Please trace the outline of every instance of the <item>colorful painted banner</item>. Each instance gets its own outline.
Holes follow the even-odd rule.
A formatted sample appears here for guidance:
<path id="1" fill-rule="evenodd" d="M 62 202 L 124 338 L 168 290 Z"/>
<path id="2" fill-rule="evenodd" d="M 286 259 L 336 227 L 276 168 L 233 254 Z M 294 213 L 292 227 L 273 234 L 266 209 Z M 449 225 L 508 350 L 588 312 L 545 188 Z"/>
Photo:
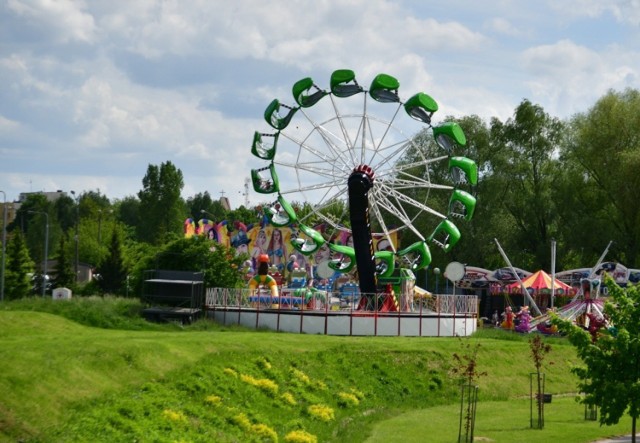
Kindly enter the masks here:
<path id="1" fill-rule="evenodd" d="M 184 221 L 184 234 L 186 238 L 197 236 L 205 236 L 216 242 L 236 248 L 236 254 L 245 253 L 249 255 L 254 270 L 257 266 L 257 259 L 260 254 L 268 254 L 271 264 L 282 273 L 287 270 L 287 266 L 292 267 L 294 263 L 301 269 L 305 269 L 309 274 L 317 277 L 319 274 L 326 276 L 326 264 L 331 257 L 331 252 L 326 244 L 313 254 L 307 257 L 295 251 L 290 242 L 294 235 L 305 238 L 304 234 L 290 227 L 280 227 L 253 225 L 248 226 L 243 223 L 235 221 L 232 225 L 225 221 L 217 223 L 209 219 L 201 219 L 196 223 L 190 218 Z M 376 250 L 392 250 L 394 246 L 398 248 L 396 235 L 392 234 L 391 240 L 394 244 L 379 234 L 373 234 L 374 246 Z M 344 245 L 353 246 L 350 232 L 342 231 L 330 241 Z M 318 273 L 318 265 L 321 265 L 322 271 Z M 321 227 L 317 227 L 319 232 L 323 231 Z"/>

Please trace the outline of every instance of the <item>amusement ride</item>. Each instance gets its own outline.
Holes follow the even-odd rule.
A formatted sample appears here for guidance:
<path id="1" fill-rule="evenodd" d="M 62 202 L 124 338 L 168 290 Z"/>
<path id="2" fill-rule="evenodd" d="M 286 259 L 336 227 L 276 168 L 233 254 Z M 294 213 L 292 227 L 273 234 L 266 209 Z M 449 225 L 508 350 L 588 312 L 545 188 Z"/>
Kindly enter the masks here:
<path id="1" fill-rule="evenodd" d="M 325 271 L 356 274 L 361 297 L 358 309 L 375 310 L 380 309 L 380 293 L 388 295 L 390 287 L 381 283 L 402 269 L 411 273 L 430 266 L 432 245 L 449 252 L 462 237 L 456 223 L 472 220 L 476 204 L 474 189 L 478 179 L 477 165 L 473 160 L 457 153 L 467 144 L 464 132 L 456 122 L 433 124 L 432 118 L 439 106 L 431 96 L 421 92 L 403 100 L 399 92 L 400 82 L 386 73 L 375 76 L 368 89 L 361 85 L 352 70 L 342 69 L 331 73 L 328 89 L 323 89 L 308 77 L 293 83 L 291 100 L 274 99 L 265 109 L 264 117 L 269 129 L 254 132 L 251 152 L 263 165 L 251 170 L 252 188 L 258 193 L 272 197 L 264 213 L 273 227 L 290 227 L 295 230 L 290 243 L 296 251 L 308 257 L 326 245 L 332 252 Z M 415 128 L 416 121 L 432 133 L 437 149 L 430 148 L 433 144 L 419 143 Z M 415 225 L 417 218 L 427 216 L 435 220 L 433 229 L 426 237 Z M 397 239 L 400 231 L 411 231 L 418 240 L 400 249 Z M 444 183 L 434 178 L 433 167 L 443 161 L 448 171 L 448 178 Z M 446 207 L 438 208 L 433 203 L 435 193 L 447 193 Z M 336 233 L 346 233 L 351 242 L 338 242 Z M 376 251 L 374 245 L 383 243 L 385 247 Z M 414 130 L 407 124 L 413 120 Z"/>

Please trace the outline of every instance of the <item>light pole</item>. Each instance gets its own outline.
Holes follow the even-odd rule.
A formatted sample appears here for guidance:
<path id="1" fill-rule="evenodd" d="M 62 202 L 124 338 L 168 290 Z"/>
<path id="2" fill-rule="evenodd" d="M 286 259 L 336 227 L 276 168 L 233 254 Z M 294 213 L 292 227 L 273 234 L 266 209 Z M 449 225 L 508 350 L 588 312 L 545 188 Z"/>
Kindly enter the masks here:
<path id="1" fill-rule="evenodd" d="M 213 214 L 212 214 L 204 209 L 202 209 L 200 210 L 201 214 L 205 215 L 209 215 L 210 217 L 214 217 Z"/>
<path id="2" fill-rule="evenodd" d="M 3 301 L 4 297 L 5 270 L 6 241 L 6 235 L 7 213 L 6 192 L 0 190 L 2 193 L 4 198 L 3 209 L 3 219 L 2 242 L 2 255 L 1 268 L 0 291 L 0 302 Z"/>
<path id="3" fill-rule="evenodd" d="M 435 275 L 436 284 L 435 285 L 435 291 L 437 295 L 439 292 L 439 276 L 441 272 L 439 268 L 438 269 L 437 267 L 433 269 L 433 271 Z"/>
<path id="4" fill-rule="evenodd" d="M 46 217 L 45 232 L 45 244 L 43 266 L 43 273 L 41 285 L 42 285 L 42 296 L 44 299 L 45 295 L 46 286 L 47 270 L 48 248 L 49 234 L 49 221 L 48 214 L 43 211 L 27 211 L 30 213 L 37 213 L 42 214 Z"/>
<path id="5" fill-rule="evenodd" d="M 79 277 L 79 238 L 78 234 L 79 216 L 79 195 L 77 198 L 75 191 L 71 190 L 70 192 L 74 197 L 76 204 L 75 234 L 74 238 L 75 244 L 75 281 L 77 284 Z"/>

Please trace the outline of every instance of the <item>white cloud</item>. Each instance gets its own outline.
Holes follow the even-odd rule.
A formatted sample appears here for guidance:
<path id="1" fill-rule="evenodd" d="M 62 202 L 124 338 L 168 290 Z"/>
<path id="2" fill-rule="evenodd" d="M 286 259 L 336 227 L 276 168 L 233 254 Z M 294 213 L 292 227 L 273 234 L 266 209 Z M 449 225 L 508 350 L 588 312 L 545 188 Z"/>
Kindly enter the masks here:
<path id="1" fill-rule="evenodd" d="M 520 37 L 526 35 L 526 31 L 516 26 L 506 19 L 501 17 L 494 17 L 489 20 L 484 22 L 483 28 L 491 32 L 511 37 Z"/>
<path id="2" fill-rule="evenodd" d="M 540 74 L 546 77 L 568 76 L 577 72 L 595 69 L 599 57 L 595 52 L 585 47 L 576 44 L 568 40 L 563 40 L 551 45 L 544 45 L 531 48 L 524 51 L 522 57 L 524 68 L 535 74 Z"/>
<path id="3" fill-rule="evenodd" d="M 596 18 L 608 13 L 612 14 L 618 21 L 628 23 L 635 26 L 640 24 L 640 0 L 612 0 L 605 2 L 601 0 L 574 0 L 571 2 L 561 2 L 553 1 L 549 3 L 550 7 L 568 18 L 579 17 L 585 17 Z"/>
<path id="4" fill-rule="evenodd" d="M 503 0 L 486 5 L 475 2 L 360 0 L 342 2 L 335 0 L 274 2 L 193 0 L 187 8 L 182 1 L 131 0 L 126 2 L 67 0 L 7 0 L 0 8 L 0 26 L 7 30 L 0 62 L 0 74 L 4 87 L 0 91 L 0 189 L 26 191 L 30 188 L 100 189 L 112 198 L 137 193 L 148 165 L 170 160 L 185 173 L 185 195 L 208 190 L 213 196 L 224 190 L 233 199 L 240 196 L 250 169 L 258 165 L 249 153 L 253 131 L 267 129 L 261 113 L 274 97 L 291 104 L 291 84 L 309 75 L 322 87 L 329 87 L 329 74 L 336 69 L 353 69 L 365 89 L 377 73 L 387 73 L 399 79 L 402 99 L 420 91 L 430 94 L 440 105 L 437 122 L 447 115 L 477 114 L 488 120 L 492 115 L 506 120 L 524 97 L 540 104 L 550 113 L 562 117 L 585 110 L 609 88 L 640 87 L 640 54 L 629 23 L 638 23 L 639 0 L 571 3 L 570 8 L 561 2 L 526 3 Z M 587 22 L 603 39 L 580 34 Z M 607 27 L 616 17 L 619 22 L 615 32 Z"/>
<path id="5" fill-rule="evenodd" d="M 4 117 L 4 116 L 0 115 L 0 131 L 3 132 L 13 131 L 19 128 L 20 127 L 20 123 L 16 121 Z"/>
<path id="6" fill-rule="evenodd" d="M 83 1 L 60 0 L 38 0 L 34 1 L 8 0 L 7 6 L 13 12 L 22 17 L 32 25 L 38 28 L 48 30 L 54 35 L 54 39 L 61 43 L 67 43 L 73 41 L 92 43 L 95 39 L 96 28 L 92 15 L 83 11 L 87 8 Z"/>
<path id="7" fill-rule="evenodd" d="M 531 48 L 523 52 L 522 60 L 524 68 L 533 73 L 535 79 L 528 82 L 531 88 L 534 99 L 553 104 L 549 112 L 559 112 L 571 114 L 586 111 L 599 97 L 611 89 L 621 90 L 628 87 L 637 87 L 640 82 L 640 65 L 637 53 L 628 52 L 616 47 L 610 47 L 600 53 L 566 40 L 554 44 Z"/>

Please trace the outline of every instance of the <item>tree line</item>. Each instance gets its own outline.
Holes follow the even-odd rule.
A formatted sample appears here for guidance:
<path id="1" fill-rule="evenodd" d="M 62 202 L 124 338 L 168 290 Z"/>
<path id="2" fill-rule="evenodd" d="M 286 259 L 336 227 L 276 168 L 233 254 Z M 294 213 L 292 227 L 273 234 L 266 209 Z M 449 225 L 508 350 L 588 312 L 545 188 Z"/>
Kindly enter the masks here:
<path id="1" fill-rule="evenodd" d="M 619 262 L 630 268 L 640 268 L 640 207 L 637 200 L 640 178 L 640 92 L 633 88 L 622 91 L 609 91 L 589 109 L 564 120 L 551 116 L 539 105 L 524 99 L 505 122 L 494 117 L 488 122 L 475 115 L 448 119 L 459 123 L 468 138 L 463 155 L 476 160 L 479 172 L 479 181 L 474 191 L 478 202 L 473 222 L 459 225 L 463 239 L 449 254 L 432 247 L 432 267 L 443 266 L 452 260 L 493 270 L 505 266 L 494 242 L 497 238 L 515 266 L 530 270 L 551 268 L 550 244 L 553 238 L 557 243 L 556 270 L 593 266 L 609 241 L 613 241 L 607 260 Z M 73 263 L 77 260 L 95 266 L 101 277 L 91 290 L 122 294 L 139 287 L 139 271 L 161 265 L 183 270 L 218 269 L 207 276 L 212 284 L 239 285 L 238 269 L 241 261 L 223 247 L 213 248 L 202 239 L 183 239 L 183 224 L 186 218 L 240 221 L 246 224 L 257 223 L 262 219 L 261 205 L 228 211 L 205 190 L 184 200 L 180 195 L 184 186 L 183 174 L 170 160 L 159 165 L 149 165 L 138 195 L 112 200 L 98 191 L 85 191 L 76 196 L 63 195 L 53 203 L 40 194 L 30 194 L 8 226 L 7 264 L 5 292 L 8 298 L 20 296 L 34 287 L 23 275 L 34 271 L 43 260 L 44 211 L 49 223 L 49 258 L 57 258 L 56 284 L 66 286 L 74 285 Z M 446 182 L 448 172 L 440 161 L 416 172 Z M 427 131 L 415 135 L 416 149 L 437 149 Z M 214 261 L 234 256 L 232 274 L 218 278 L 223 271 Z M 416 221 L 416 228 L 428 235 L 434 224 L 426 215 Z M 448 204 L 445 195 L 429 197 L 435 206 Z M 415 241 L 408 232 L 401 241 L 404 245 Z M 295 203 L 305 210 L 310 202 Z M 416 154 L 408 150 L 405 160 Z"/>

